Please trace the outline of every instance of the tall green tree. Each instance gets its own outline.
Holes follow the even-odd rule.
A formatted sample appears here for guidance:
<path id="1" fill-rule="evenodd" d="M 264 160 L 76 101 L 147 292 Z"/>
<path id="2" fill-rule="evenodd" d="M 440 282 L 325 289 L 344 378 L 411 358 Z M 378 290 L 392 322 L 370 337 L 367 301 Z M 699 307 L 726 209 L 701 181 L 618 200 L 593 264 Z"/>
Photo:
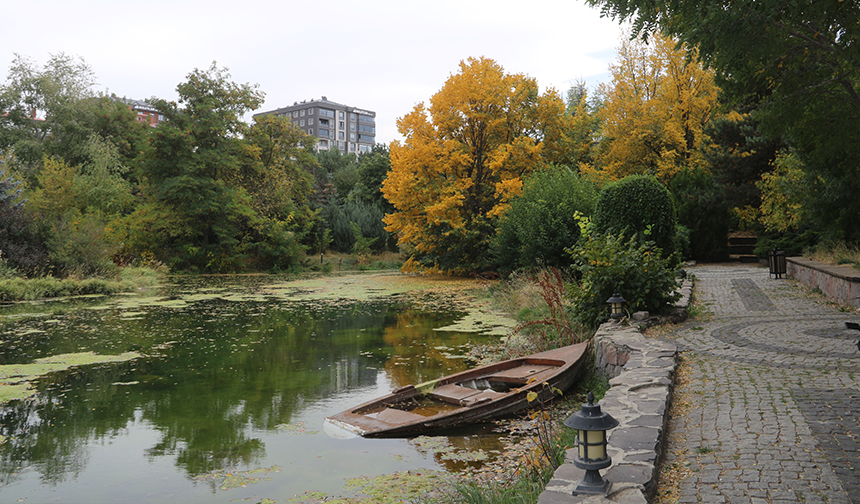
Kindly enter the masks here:
<path id="1" fill-rule="evenodd" d="M 860 115 L 860 3 L 840 0 L 806 0 L 787 2 L 780 0 L 743 0 L 729 2 L 722 0 L 683 1 L 673 0 L 588 0 L 589 4 L 600 7 L 605 15 L 633 22 L 633 32 L 646 34 L 658 30 L 677 38 L 691 50 L 698 49 L 701 60 L 717 72 L 717 83 L 730 103 L 743 112 L 751 112 L 767 136 L 784 139 L 799 157 L 810 180 L 820 180 L 823 189 L 812 194 L 805 204 L 816 209 L 818 224 L 831 237 L 860 241 L 860 201 L 856 197 L 860 184 L 860 130 L 857 126 Z"/>
<path id="2" fill-rule="evenodd" d="M 83 60 L 62 53 L 52 55 L 44 66 L 40 66 L 27 57 L 17 54 L 10 65 L 5 84 L 0 89 L 0 132 L 0 149 L 12 149 L 19 160 L 25 167 L 31 169 L 39 166 L 45 154 L 53 154 L 46 149 L 46 143 L 51 141 L 53 134 L 74 117 L 79 101 L 97 96 L 94 90 L 96 82 L 92 68 Z"/>
<path id="3" fill-rule="evenodd" d="M 152 103 L 167 119 L 155 130 L 142 170 L 145 181 L 146 204 L 139 208 L 126 222 L 134 248 L 145 250 L 177 267 L 209 271 L 240 269 L 247 259 L 242 243 L 245 232 L 257 216 L 250 193 L 238 182 L 244 168 L 256 153 L 244 139 L 250 128 L 243 120 L 244 114 L 262 105 L 263 95 L 255 86 L 231 82 L 226 69 L 220 69 L 213 63 L 207 71 L 196 69 L 177 88 L 179 103 L 156 99 Z"/>

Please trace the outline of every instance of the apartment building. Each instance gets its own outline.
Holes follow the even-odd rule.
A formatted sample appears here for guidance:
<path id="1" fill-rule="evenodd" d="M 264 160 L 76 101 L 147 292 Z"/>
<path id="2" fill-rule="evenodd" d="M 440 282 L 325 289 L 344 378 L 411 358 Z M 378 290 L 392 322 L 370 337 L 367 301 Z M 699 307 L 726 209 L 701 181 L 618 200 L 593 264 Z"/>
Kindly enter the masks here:
<path id="1" fill-rule="evenodd" d="M 152 127 L 156 127 L 160 123 L 164 121 L 164 116 L 147 101 L 143 100 L 139 100 L 129 99 L 125 97 L 120 98 L 115 95 L 111 95 L 113 99 L 118 100 L 128 105 L 131 110 L 137 115 L 137 121 L 148 125 Z"/>
<path id="2" fill-rule="evenodd" d="M 318 138 L 317 149 L 322 150 L 337 148 L 342 152 L 358 154 L 364 152 L 369 152 L 375 144 L 375 112 L 345 105 L 330 101 L 324 95 L 321 100 L 313 100 L 296 102 L 291 106 L 254 114 L 256 116 L 272 114 L 289 117 L 297 127 Z"/>

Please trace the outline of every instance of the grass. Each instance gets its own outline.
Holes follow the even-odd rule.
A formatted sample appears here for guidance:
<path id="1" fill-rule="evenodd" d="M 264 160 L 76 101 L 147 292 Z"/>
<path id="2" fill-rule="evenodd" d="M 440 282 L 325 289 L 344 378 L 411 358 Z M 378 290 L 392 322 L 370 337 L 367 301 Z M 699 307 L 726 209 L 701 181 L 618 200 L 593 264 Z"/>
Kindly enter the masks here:
<path id="1" fill-rule="evenodd" d="M 487 290 L 492 306 L 516 319 L 520 324 L 507 339 L 504 345 L 493 345 L 476 348 L 474 356 L 480 361 L 495 361 L 518 357 L 588 340 L 593 336 L 594 332 L 574 322 L 568 315 L 570 306 L 566 298 L 565 278 L 556 268 L 543 268 L 515 274 L 503 281 L 494 284 Z"/>
<path id="2" fill-rule="evenodd" d="M 849 265 L 856 269 L 860 269 L 860 248 L 848 245 L 843 242 L 824 242 L 817 245 L 809 254 L 812 259 L 823 262 L 835 265 Z"/>
<path id="3" fill-rule="evenodd" d="M 111 277 L 65 278 L 56 278 L 51 276 L 32 278 L 13 277 L 0 279 L 0 301 L 29 301 L 37 299 L 62 297 L 82 295 L 108 295 L 136 290 L 143 287 L 150 287 L 159 284 L 163 276 L 163 270 L 146 267 L 128 266 L 119 269 L 117 274 Z"/>
<path id="4" fill-rule="evenodd" d="M 402 265 L 404 260 L 401 253 L 387 251 L 366 256 L 362 255 L 340 253 L 333 251 L 328 251 L 320 258 L 320 254 L 308 254 L 303 264 L 304 268 L 311 271 L 320 271 L 327 273 L 345 271 L 365 271 L 398 270 Z"/>

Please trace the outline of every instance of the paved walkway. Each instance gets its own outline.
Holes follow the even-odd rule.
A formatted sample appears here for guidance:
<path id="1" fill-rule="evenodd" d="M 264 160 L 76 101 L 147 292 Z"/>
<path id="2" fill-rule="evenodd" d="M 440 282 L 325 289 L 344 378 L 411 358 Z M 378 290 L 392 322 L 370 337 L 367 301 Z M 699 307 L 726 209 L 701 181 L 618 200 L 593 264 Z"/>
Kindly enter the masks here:
<path id="1" fill-rule="evenodd" d="M 767 267 L 739 265 L 698 266 L 689 270 L 696 278 L 694 297 L 714 314 L 710 321 L 692 320 L 664 338 L 677 343 L 682 351 L 686 370 L 676 388 L 676 414 L 671 418 L 665 464 L 690 474 L 681 481 L 679 503 L 748 503 L 752 504 L 815 503 L 860 504 L 860 355 L 857 345 L 860 333 L 845 329 L 844 321 L 860 321 L 860 315 L 826 302 L 822 296 L 812 294 L 791 280 L 769 278 Z"/>

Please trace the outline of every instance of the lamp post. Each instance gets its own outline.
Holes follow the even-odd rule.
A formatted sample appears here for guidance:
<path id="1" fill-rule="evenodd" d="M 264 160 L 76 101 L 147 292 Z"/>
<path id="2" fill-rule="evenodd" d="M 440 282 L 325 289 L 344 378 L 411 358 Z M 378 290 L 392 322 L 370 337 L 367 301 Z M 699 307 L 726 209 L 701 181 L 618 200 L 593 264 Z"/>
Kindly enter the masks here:
<path id="1" fill-rule="evenodd" d="M 619 425 L 618 421 L 607 413 L 601 411 L 600 406 L 594 403 L 594 394 L 590 391 L 587 398 L 588 403 L 582 405 L 581 410 L 573 414 L 564 421 L 564 425 L 578 430 L 575 458 L 573 462 L 575 466 L 586 471 L 582 479 L 574 489 L 573 495 L 590 494 L 605 494 L 610 484 L 601 477 L 599 470 L 611 466 L 611 458 L 607 453 L 606 431 Z"/>
<path id="2" fill-rule="evenodd" d="M 622 297 L 615 291 L 612 296 L 605 302 L 611 306 L 610 318 L 614 320 L 618 320 L 624 317 L 623 308 L 626 300 Z"/>

